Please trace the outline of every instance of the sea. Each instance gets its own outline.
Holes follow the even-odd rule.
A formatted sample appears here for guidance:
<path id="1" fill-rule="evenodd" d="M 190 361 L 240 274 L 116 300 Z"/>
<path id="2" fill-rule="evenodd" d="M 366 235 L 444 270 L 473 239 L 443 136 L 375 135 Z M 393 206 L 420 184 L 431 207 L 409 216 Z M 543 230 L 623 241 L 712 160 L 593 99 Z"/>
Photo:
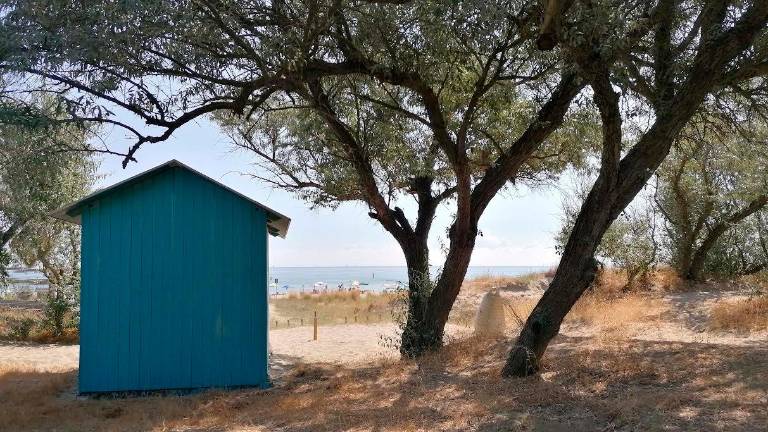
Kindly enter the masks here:
<path id="1" fill-rule="evenodd" d="M 296 292 L 310 292 L 315 289 L 332 289 L 358 287 L 363 290 L 379 292 L 398 288 L 407 284 L 408 276 L 407 268 L 403 266 L 347 266 L 343 267 L 269 267 L 270 294 L 278 294 Z M 549 270 L 550 266 L 469 266 L 466 278 L 473 278 L 483 276 L 516 276 Z M 437 266 L 431 268 L 432 277 L 436 276 L 440 270 Z"/>
<path id="2" fill-rule="evenodd" d="M 5 284 L 0 283 L 0 298 L 22 292 L 33 293 L 45 292 L 48 288 L 48 281 L 41 271 L 35 269 L 19 268 L 11 268 L 7 270 L 8 274 L 8 278 Z"/>
<path id="3" fill-rule="evenodd" d="M 296 292 L 310 292 L 314 289 L 326 289 L 330 290 L 356 287 L 362 290 L 378 292 L 397 288 L 407 283 L 408 277 L 406 266 L 345 266 L 343 267 L 270 267 L 268 273 L 270 294 L 278 294 Z M 11 283 L 0 289 L 8 294 L 18 291 L 43 291 L 47 289 L 47 284 L 41 272 L 30 269 L 10 269 L 9 274 Z M 470 266 L 467 272 L 467 279 L 483 276 L 515 276 L 537 272 L 546 271 L 549 266 Z M 441 269 L 432 266 L 431 273 L 434 278 Z"/>

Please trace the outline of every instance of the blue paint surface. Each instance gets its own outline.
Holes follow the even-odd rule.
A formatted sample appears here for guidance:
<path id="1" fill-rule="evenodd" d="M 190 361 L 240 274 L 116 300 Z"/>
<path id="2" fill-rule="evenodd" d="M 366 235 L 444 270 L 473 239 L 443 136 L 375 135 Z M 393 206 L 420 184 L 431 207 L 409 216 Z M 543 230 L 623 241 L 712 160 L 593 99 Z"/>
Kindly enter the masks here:
<path id="1" fill-rule="evenodd" d="M 268 386 L 267 363 L 267 217 L 264 210 L 245 199 L 182 167 L 173 166 L 152 173 L 129 185 L 111 191 L 77 209 L 81 213 L 82 233 L 81 339 L 79 388 L 81 393 L 251 386 Z"/>

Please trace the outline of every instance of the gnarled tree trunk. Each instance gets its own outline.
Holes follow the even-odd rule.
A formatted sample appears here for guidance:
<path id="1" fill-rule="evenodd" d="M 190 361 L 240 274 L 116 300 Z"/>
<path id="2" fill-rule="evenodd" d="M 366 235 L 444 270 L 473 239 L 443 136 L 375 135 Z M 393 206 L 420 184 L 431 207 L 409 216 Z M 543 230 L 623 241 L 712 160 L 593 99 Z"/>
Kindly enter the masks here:
<path id="1" fill-rule="evenodd" d="M 409 357 L 417 357 L 428 351 L 436 349 L 442 346 L 445 327 L 454 302 L 459 292 L 468 268 L 478 231 L 476 225 L 465 231 L 457 230 L 454 224 L 449 235 L 450 239 L 450 247 L 442 270 L 433 288 L 429 279 L 418 278 L 412 282 L 417 284 L 415 289 L 409 289 L 409 295 L 410 309 L 403 332 L 400 350 L 402 355 Z"/>
<path id="2" fill-rule="evenodd" d="M 693 116 L 709 92 L 718 85 L 731 61 L 750 47 L 758 34 L 763 31 L 768 20 L 768 2 L 754 2 L 733 26 L 724 31 L 719 31 L 721 22 L 706 25 L 706 37 L 684 81 L 678 86 L 666 74 L 657 75 L 656 102 L 657 113 L 654 123 L 620 161 L 617 154 L 621 144 L 621 133 L 618 100 L 609 81 L 609 62 L 600 58 L 600 53 L 591 53 L 583 58 L 580 65 L 595 93 L 595 101 L 600 111 L 603 130 L 603 150 L 600 174 L 581 209 L 564 251 L 553 281 L 525 323 L 502 371 L 503 376 L 526 376 L 538 372 L 543 355 L 550 341 L 558 332 L 563 319 L 594 278 L 596 268 L 594 254 L 606 230 L 621 211 L 625 209 L 666 157 L 673 142 L 686 122 Z M 663 53 L 670 49 L 669 43 L 664 44 L 664 33 L 669 31 L 662 25 L 657 30 L 657 37 L 661 36 L 656 60 L 669 57 Z M 674 66 L 658 63 L 664 69 Z M 666 24 L 673 17 L 668 14 Z"/>
<path id="3" fill-rule="evenodd" d="M 595 251 L 610 222 L 610 207 L 604 205 L 601 193 L 591 193 L 585 203 L 567 244 L 554 278 L 549 287 L 527 319 L 517 340 L 512 348 L 502 372 L 503 376 L 527 376 L 538 372 L 541 359 L 551 339 L 558 334 L 561 323 L 572 307 L 595 278 L 598 263 L 594 258 Z"/>
<path id="4" fill-rule="evenodd" d="M 406 335 L 416 335 L 421 332 L 429 293 L 431 289 L 431 282 L 427 244 L 426 238 L 421 241 L 412 242 L 409 246 L 404 246 L 403 251 L 406 258 L 408 277 L 407 307 L 400 349 L 402 355 L 409 356 L 411 351 L 420 343 L 412 336 L 407 338 Z"/>
<path id="5" fill-rule="evenodd" d="M 729 228 L 765 207 L 768 203 L 768 195 L 761 195 L 753 200 L 744 208 L 732 214 L 709 230 L 707 235 L 693 255 L 689 265 L 683 275 L 686 279 L 699 281 L 704 279 L 704 268 L 707 256 L 720 238 L 727 232 Z"/>
<path id="6" fill-rule="evenodd" d="M 17 221 L 12 224 L 4 231 L 0 233 L 0 248 L 5 247 L 22 229 L 26 225 L 27 221 Z"/>

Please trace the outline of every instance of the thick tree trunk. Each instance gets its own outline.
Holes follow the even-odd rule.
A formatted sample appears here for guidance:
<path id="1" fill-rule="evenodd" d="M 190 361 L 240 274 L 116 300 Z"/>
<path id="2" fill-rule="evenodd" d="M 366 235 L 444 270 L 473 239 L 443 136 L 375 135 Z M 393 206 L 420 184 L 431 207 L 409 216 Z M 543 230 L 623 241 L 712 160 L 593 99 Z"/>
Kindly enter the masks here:
<path id="1" fill-rule="evenodd" d="M 575 303 L 594 280 L 598 266 L 594 256 L 595 251 L 603 235 L 612 221 L 610 210 L 611 206 L 605 192 L 598 187 L 590 194 L 585 202 L 564 250 L 558 269 L 552 282 L 528 318 L 515 344 L 512 348 L 502 372 L 503 376 L 509 377 L 513 376 L 522 377 L 536 373 L 540 367 L 540 361 L 550 341 L 559 331 L 562 321 Z"/>
<path id="2" fill-rule="evenodd" d="M 428 351 L 436 349 L 442 346 L 445 327 L 450 312 L 464 280 L 474 246 L 477 233 L 476 226 L 465 232 L 457 232 L 454 225 L 449 235 L 451 241 L 448 254 L 441 273 L 433 288 L 427 297 L 419 297 L 419 314 L 409 312 L 408 321 L 403 331 L 400 350 L 402 355 L 408 357 L 418 357 Z M 409 288 L 409 296 L 413 292 Z"/>
<path id="3" fill-rule="evenodd" d="M 15 235 L 19 233 L 26 223 L 26 221 L 18 221 L 13 223 L 10 227 L 0 234 L 0 248 L 5 247 L 15 236 Z"/>
<path id="4" fill-rule="evenodd" d="M 763 208 L 768 204 L 768 195 L 763 195 L 754 199 L 744 208 L 730 215 L 711 229 L 693 255 L 688 266 L 683 274 L 684 278 L 691 280 L 700 281 L 704 279 L 704 268 L 707 256 L 720 238 L 734 225 Z"/>
<path id="5" fill-rule="evenodd" d="M 425 238 L 423 241 L 417 241 L 408 247 L 403 248 L 405 254 L 408 273 L 408 280 L 407 307 L 400 349 L 402 356 L 411 356 L 411 352 L 421 344 L 419 336 L 423 331 L 424 316 L 427 306 L 428 298 L 432 288 L 429 268 L 428 249 Z"/>
<path id="6" fill-rule="evenodd" d="M 706 247 L 707 251 L 706 252 L 702 249 L 697 250 L 697 252 L 687 268 L 687 269 L 683 274 L 683 278 L 690 281 L 702 281 L 704 278 L 704 267 L 706 256 L 711 247 Z"/>
<path id="7" fill-rule="evenodd" d="M 665 108 L 657 116 L 654 124 L 638 141 L 619 162 L 616 181 L 611 181 L 616 154 L 615 145 L 611 146 L 611 135 L 621 135 L 616 117 L 617 105 L 610 102 L 611 86 L 602 75 L 606 72 L 592 67 L 601 65 L 591 58 L 581 66 L 594 75 L 590 81 L 596 97 L 595 101 L 600 109 L 603 126 L 603 151 L 600 175 L 580 211 L 552 283 L 527 320 L 503 370 L 503 376 L 526 376 L 538 371 L 543 354 L 552 338 L 557 334 L 562 320 L 594 278 L 596 265 L 594 255 L 596 248 L 610 224 L 637 194 L 668 154 L 671 145 L 684 125 L 693 115 L 731 61 L 751 45 L 768 20 L 768 2 L 755 2 L 733 27 L 706 40 L 691 67 L 688 77 L 673 96 L 670 91 L 662 91 L 659 106 Z"/>

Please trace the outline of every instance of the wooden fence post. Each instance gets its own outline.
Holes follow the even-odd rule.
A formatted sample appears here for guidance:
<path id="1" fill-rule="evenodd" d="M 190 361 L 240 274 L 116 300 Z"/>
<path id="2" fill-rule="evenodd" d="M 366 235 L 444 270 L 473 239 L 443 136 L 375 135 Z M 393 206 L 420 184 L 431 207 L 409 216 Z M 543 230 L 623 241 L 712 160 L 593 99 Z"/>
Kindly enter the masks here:
<path id="1" fill-rule="evenodd" d="M 313 340 L 317 340 L 318 336 L 318 326 L 317 311 L 314 311 L 314 325 Z"/>

